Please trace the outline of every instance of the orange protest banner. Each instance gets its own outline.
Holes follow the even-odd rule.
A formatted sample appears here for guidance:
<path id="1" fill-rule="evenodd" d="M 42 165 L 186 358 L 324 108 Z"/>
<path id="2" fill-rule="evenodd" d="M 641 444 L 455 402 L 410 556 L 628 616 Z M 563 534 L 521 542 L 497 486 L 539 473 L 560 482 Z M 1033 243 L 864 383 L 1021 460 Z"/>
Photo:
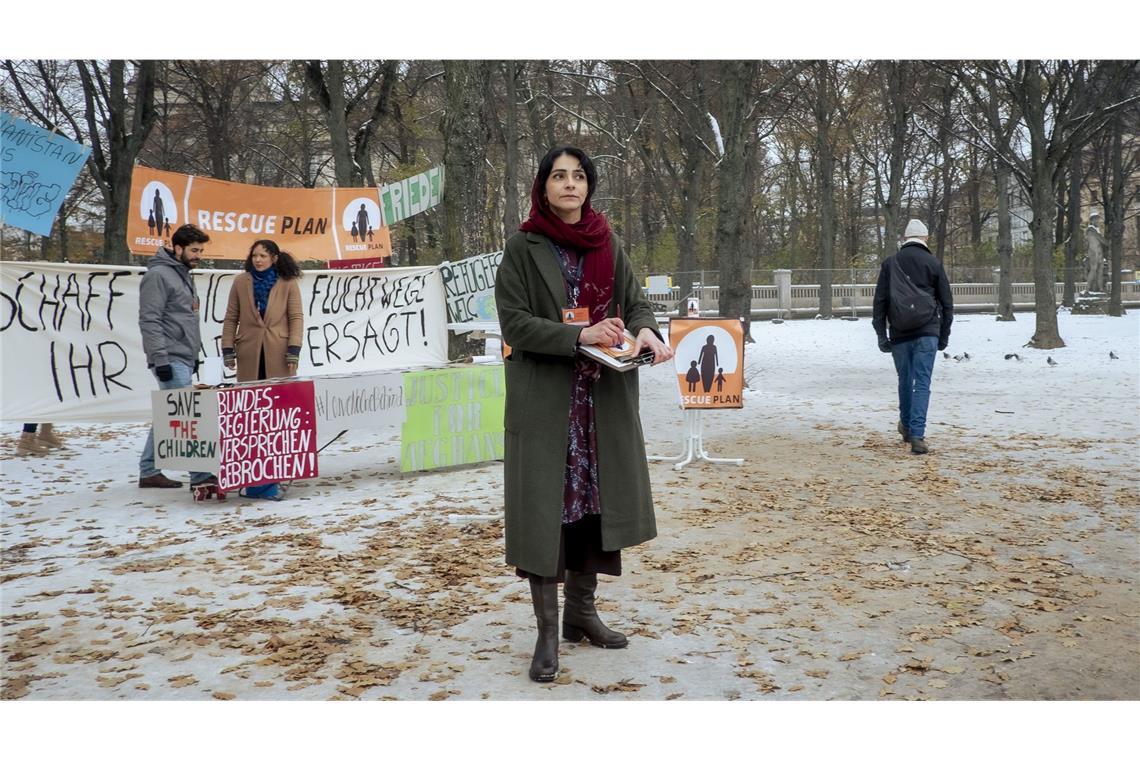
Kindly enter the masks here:
<path id="1" fill-rule="evenodd" d="M 669 321 L 669 342 L 675 353 L 674 364 L 678 379 L 683 409 L 743 408 L 743 326 L 740 319 L 704 319 L 676 318 Z"/>
<path id="2" fill-rule="evenodd" d="M 128 249 L 134 254 L 153 255 L 159 246 L 170 246 L 170 234 L 184 223 L 194 224 L 211 236 L 207 257 L 211 259 L 245 259 L 254 240 L 268 238 L 300 260 L 390 259 L 391 251 L 389 228 L 383 224 L 378 188 L 332 188 L 310 189 L 274 188 L 225 181 L 135 166 L 132 175 L 132 188 L 127 234 Z"/>

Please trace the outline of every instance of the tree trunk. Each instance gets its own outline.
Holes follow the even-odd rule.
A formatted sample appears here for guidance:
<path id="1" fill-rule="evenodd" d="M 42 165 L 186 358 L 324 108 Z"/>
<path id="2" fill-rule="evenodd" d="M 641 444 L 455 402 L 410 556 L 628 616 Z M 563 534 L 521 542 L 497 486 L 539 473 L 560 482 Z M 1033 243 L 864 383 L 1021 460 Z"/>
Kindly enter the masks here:
<path id="1" fill-rule="evenodd" d="M 719 314 L 723 317 L 744 317 L 746 341 L 752 342 L 750 335 L 751 294 L 750 259 L 743 245 L 744 230 L 751 205 L 751 189 L 745 184 L 746 164 L 751 158 L 752 129 L 745 117 L 752 105 L 751 89 L 757 66 L 755 61 L 723 61 L 719 66 L 721 74 L 723 118 L 719 120 L 724 134 L 725 153 L 718 172 L 717 213 L 715 247 L 719 268 Z"/>
<path id="2" fill-rule="evenodd" d="M 91 167 L 102 194 L 105 208 L 103 261 L 110 264 L 124 265 L 131 261 L 127 243 L 127 226 L 133 165 L 155 122 L 156 114 L 154 107 L 156 75 L 156 61 L 142 61 L 135 72 L 133 101 L 128 105 L 125 88 L 125 60 L 111 60 L 108 65 L 108 76 L 105 82 L 96 64 L 77 61 L 84 92 L 86 116 L 92 148 Z"/>
<path id="3" fill-rule="evenodd" d="M 972 253 L 976 256 L 981 247 L 983 226 L 981 203 L 981 171 L 979 163 L 978 151 L 971 146 L 968 150 L 970 162 L 970 176 L 967 190 L 969 211 L 970 242 Z"/>
<path id="4" fill-rule="evenodd" d="M 333 163 L 335 180 L 338 187 L 347 187 L 360 186 L 360 181 L 354 182 L 354 175 L 359 175 L 354 170 L 351 148 L 349 144 L 344 83 L 344 61 L 329 60 L 326 68 L 323 72 L 319 61 L 310 61 L 306 68 L 306 74 L 317 100 L 324 108 Z"/>
<path id="5" fill-rule="evenodd" d="M 819 314 L 827 319 L 832 316 L 832 285 L 834 264 L 835 210 L 836 205 L 834 181 L 836 161 L 832 142 L 831 127 L 835 107 L 830 72 L 830 63 L 824 61 L 817 64 L 815 115 L 816 139 L 815 151 L 817 162 L 817 191 L 819 199 L 819 238 L 821 271 L 819 297 L 820 301 Z"/>
<path id="6" fill-rule="evenodd" d="M 489 219 L 485 209 L 486 187 L 487 144 L 490 136 L 488 125 L 486 93 L 489 81 L 489 64 L 485 61 L 444 61 L 446 108 L 443 124 L 445 174 L 448 186 L 443 198 L 443 256 L 445 260 L 456 261 L 487 251 Z M 455 359 L 472 353 L 473 349 L 466 336 L 457 336 L 452 333 L 449 337 L 449 357 Z"/>
<path id="7" fill-rule="evenodd" d="M 517 229 L 521 222 L 519 203 L 519 179 L 521 167 L 518 126 L 517 103 L 518 92 L 517 83 L 519 64 L 513 61 L 503 62 L 506 96 L 505 120 L 503 132 L 505 147 L 504 193 L 505 197 L 503 218 L 504 238 L 509 238 Z"/>
<path id="8" fill-rule="evenodd" d="M 1033 240 L 1036 324 L 1035 332 L 1027 345 L 1041 349 L 1061 348 L 1066 345 L 1059 335 L 1054 284 L 1055 279 L 1053 263 L 1054 239 L 1053 235 L 1056 213 L 1056 199 L 1054 187 L 1047 167 L 1035 160 L 1036 170 L 1033 179 L 1032 207 L 1033 219 L 1030 224 Z"/>
<path id="9" fill-rule="evenodd" d="M 941 178 L 941 195 L 936 229 L 935 252 L 940 262 L 945 263 L 945 255 L 950 218 L 954 167 L 951 151 L 952 145 L 951 115 L 952 99 L 952 89 L 948 80 L 942 88 L 942 107 L 939 125 L 939 141 L 941 149 L 941 164 L 939 171 Z"/>
<path id="10" fill-rule="evenodd" d="M 1123 316 L 1121 275 L 1125 218 L 1125 210 L 1124 206 L 1126 177 L 1123 165 L 1123 115 L 1117 112 L 1112 123 L 1112 140 L 1111 163 L 1112 170 L 1111 201 L 1108 205 L 1106 222 L 1110 249 L 1111 286 L 1108 312 L 1110 316 Z"/>
<path id="11" fill-rule="evenodd" d="M 701 189 L 706 161 L 698 141 L 692 140 L 697 145 L 689 144 L 689 151 L 685 157 L 682 190 L 680 222 L 677 237 L 679 253 L 678 262 L 678 278 L 674 284 L 679 288 L 680 300 L 678 304 L 678 313 L 683 317 L 687 312 L 686 299 L 693 290 L 694 273 L 698 268 L 697 245 L 697 227 L 699 220 Z"/>
<path id="12" fill-rule="evenodd" d="M 1026 125 L 1030 138 L 1030 199 L 1033 217 L 1030 227 L 1033 239 L 1036 329 L 1027 345 L 1034 348 L 1047 349 L 1064 347 L 1065 343 L 1059 336 L 1054 285 L 1054 273 L 1053 260 L 1057 186 L 1054 181 L 1055 159 L 1050 155 L 1046 121 L 1043 70 L 1039 62 L 1027 62 L 1022 95 Z"/>
<path id="13" fill-rule="evenodd" d="M 908 96 L 910 81 L 910 61 L 884 62 L 886 68 L 885 97 L 886 114 L 890 121 L 891 142 L 889 156 L 888 194 L 882 205 L 885 233 L 883 241 L 883 258 L 895 254 L 896 242 L 901 231 L 899 208 L 902 192 L 902 182 L 908 126 Z"/>
<path id="14" fill-rule="evenodd" d="M 1082 176 L 1080 150 L 1073 150 L 1069 163 L 1069 183 L 1067 213 L 1069 234 L 1065 244 L 1065 261 L 1064 284 L 1062 304 L 1071 308 L 1075 302 L 1076 263 L 1078 259 L 1080 240 L 1080 185 Z"/>
<path id="15" fill-rule="evenodd" d="M 999 265 L 998 321 L 1015 321 L 1012 299 L 1012 254 L 1013 250 L 1009 204 L 1010 170 L 1001 159 L 994 159 L 997 203 L 997 214 L 998 228 L 997 249 Z"/>

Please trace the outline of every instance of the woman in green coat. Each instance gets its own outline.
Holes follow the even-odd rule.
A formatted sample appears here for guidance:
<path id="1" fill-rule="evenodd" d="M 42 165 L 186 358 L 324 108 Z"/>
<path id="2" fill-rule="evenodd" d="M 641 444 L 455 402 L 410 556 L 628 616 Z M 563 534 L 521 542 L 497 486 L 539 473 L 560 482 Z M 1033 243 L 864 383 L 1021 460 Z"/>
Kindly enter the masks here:
<path id="1" fill-rule="evenodd" d="M 579 344 L 613 345 L 627 328 L 636 338 L 635 349 L 653 351 L 655 364 L 672 358 L 672 350 L 661 340 L 652 311 L 604 216 L 591 208 L 590 199 L 596 187 L 596 171 L 589 157 L 577 147 L 558 147 L 542 158 L 532 189 L 530 217 L 508 241 L 496 280 L 496 301 L 503 338 L 512 350 L 506 362 L 505 457 L 505 557 L 529 583 L 539 632 L 529 676 L 536 681 L 553 681 L 558 671 L 558 582 L 564 582 L 563 637 L 608 648 L 625 648 L 628 639 L 600 623 L 593 605 L 598 573 L 621 575 L 620 549 L 654 538 L 656 530 L 639 410 L 637 371 L 616 372 L 577 354 Z"/>

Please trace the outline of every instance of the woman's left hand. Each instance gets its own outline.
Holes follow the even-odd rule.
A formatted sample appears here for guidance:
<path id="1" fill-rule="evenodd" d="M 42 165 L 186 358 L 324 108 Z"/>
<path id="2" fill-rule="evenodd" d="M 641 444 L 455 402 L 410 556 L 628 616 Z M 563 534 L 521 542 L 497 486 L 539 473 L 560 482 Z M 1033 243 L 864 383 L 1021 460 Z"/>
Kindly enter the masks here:
<path id="1" fill-rule="evenodd" d="M 656 365 L 673 358 L 674 352 L 669 346 L 662 342 L 650 328 L 642 328 L 637 335 L 634 350 L 634 354 L 640 354 L 643 350 L 647 348 L 653 351 L 655 357 L 652 365 Z"/>

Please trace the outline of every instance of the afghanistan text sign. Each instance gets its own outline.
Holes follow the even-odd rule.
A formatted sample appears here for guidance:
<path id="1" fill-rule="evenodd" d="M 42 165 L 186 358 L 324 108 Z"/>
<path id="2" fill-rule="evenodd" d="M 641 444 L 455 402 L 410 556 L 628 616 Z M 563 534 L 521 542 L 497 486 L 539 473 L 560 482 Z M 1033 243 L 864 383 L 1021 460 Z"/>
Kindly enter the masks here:
<path id="1" fill-rule="evenodd" d="M 220 461 L 218 473 L 219 486 L 224 490 L 281 481 L 314 477 L 318 474 L 314 388 L 310 380 L 217 390 L 217 420 Z"/>
<path id="2" fill-rule="evenodd" d="M 379 188 L 329 188 L 311 189 L 277 188 L 236 183 L 136 166 L 133 171 L 127 234 L 128 249 L 137 254 L 154 254 L 159 246 L 169 246 L 171 233 L 181 225 L 191 222 L 211 237 L 204 256 L 215 259 L 245 259 L 254 240 L 269 238 L 299 259 L 329 260 L 390 258 L 391 250 L 390 236 L 380 209 Z"/>
<path id="3" fill-rule="evenodd" d="M 454 323 L 481 320 L 498 320 L 494 291 L 495 278 L 503 255 L 502 250 L 472 257 L 455 262 L 445 262 L 439 266 L 445 291 L 449 321 Z"/>
<path id="4" fill-rule="evenodd" d="M 6 113 L 0 112 L 0 188 L 2 195 L 0 206 L 0 219 L 6 225 L 21 228 L 43 236 L 50 235 L 54 218 L 92 149 L 62 136 L 48 131 Z"/>
<path id="5" fill-rule="evenodd" d="M 139 288 L 143 268 L 8 262 L 0 262 L 0 380 L 3 386 L 1 415 L 4 419 L 55 422 L 133 421 L 150 419 L 149 394 L 157 385 L 147 365 L 138 328 Z M 447 363 L 445 310 L 441 276 L 433 267 L 362 271 L 306 271 L 300 282 L 305 327 L 299 375 L 314 376 L 439 366 Z M 220 357 L 222 330 L 231 283 L 237 271 L 194 271 L 193 280 L 200 301 L 201 357 Z"/>
<path id="6" fill-rule="evenodd" d="M 741 408 L 743 404 L 743 325 L 740 319 L 685 319 L 670 319 L 669 326 L 669 342 L 674 351 L 674 364 L 677 374 L 683 409 Z"/>
<path id="7" fill-rule="evenodd" d="M 404 378 L 406 417 L 401 436 L 401 472 L 433 469 L 499 459 L 504 455 L 504 439 L 503 418 L 505 398 L 503 366 L 499 364 L 405 373 Z"/>

